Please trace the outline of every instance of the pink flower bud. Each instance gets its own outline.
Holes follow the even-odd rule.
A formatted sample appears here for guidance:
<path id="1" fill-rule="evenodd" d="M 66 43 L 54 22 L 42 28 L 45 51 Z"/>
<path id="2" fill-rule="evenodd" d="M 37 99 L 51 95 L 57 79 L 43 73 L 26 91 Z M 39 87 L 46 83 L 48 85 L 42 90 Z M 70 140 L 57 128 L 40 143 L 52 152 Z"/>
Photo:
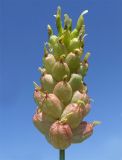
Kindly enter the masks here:
<path id="1" fill-rule="evenodd" d="M 92 135 L 93 131 L 93 124 L 91 123 L 87 123 L 86 121 L 82 121 L 78 127 L 72 130 L 73 134 L 72 143 L 80 143 Z"/>
<path id="2" fill-rule="evenodd" d="M 47 134 L 49 131 L 50 127 L 55 120 L 55 119 L 52 118 L 46 115 L 45 113 L 41 112 L 37 113 L 39 112 L 36 112 L 33 117 L 33 122 L 36 128 L 43 134 Z"/>
<path id="3" fill-rule="evenodd" d="M 90 111 L 91 107 L 89 103 L 87 103 L 84 108 L 83 114 L 84 118 Z"/>
<path id="4" fill-rule="evenodd" d="M 50 141 L 53 146 L 58 149 L 64 149 L 68 147 L 69 146 L 70 146 L 72 139 L 72 132 L 70 126 L 67 124 L 63 124 L 58 121 L 57 121 L 51 125 L 49 133 Z"/>
<path id="5" fill-rule="evenodd" d="M 36 89 L 35 88 L 34 95 L 34 99 L 37 105 L 40 106 L 41 106 L 44 99 L 44 97 L 42 95 L 41 91 Z"/>

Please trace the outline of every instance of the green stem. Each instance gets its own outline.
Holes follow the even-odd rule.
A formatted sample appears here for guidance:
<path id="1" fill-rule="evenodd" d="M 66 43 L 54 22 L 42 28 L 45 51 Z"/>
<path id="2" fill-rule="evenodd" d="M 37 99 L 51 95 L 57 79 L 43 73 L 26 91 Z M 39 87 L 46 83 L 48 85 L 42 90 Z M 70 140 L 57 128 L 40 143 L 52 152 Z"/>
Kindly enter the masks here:
<path id="1" fill-rule="evenodd" d="M 60 153 L 59 157 L 60 155 L 60 160 L 65 160 L 65 150 L 60 150 L 59 153 L 60 151 L 59 155 Z"/>

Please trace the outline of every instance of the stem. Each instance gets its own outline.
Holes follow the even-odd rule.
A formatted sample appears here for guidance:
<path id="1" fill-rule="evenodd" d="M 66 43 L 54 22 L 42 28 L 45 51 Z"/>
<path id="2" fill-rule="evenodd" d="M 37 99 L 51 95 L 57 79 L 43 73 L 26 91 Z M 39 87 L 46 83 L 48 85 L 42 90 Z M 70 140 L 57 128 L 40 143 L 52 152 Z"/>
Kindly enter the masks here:
<path id="1" fill-rule="evenodd" d="M 60 160 L 65 160 L 65 150 L 60 150 L 59 153 L 60 151 L 59 155 L 60 153 L 59 157 L 60 155 Z"/>

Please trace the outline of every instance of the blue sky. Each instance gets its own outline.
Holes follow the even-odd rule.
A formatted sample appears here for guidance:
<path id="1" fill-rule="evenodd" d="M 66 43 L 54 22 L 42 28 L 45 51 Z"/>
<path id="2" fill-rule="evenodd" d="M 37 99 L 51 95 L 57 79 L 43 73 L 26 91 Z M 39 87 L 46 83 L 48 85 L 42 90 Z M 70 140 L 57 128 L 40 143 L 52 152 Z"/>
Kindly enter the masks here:
<path id="1" fill-rule="evenodd" d="M 47 24 L 51 24 L 54 29 L 55 27 L 55 18 L 52 16 L 56 13 L 56 9 L 59 4 L 62 8 L 62 12 L 63 14 L 67 12 L 73 20 L 73 25 L 74 27 L 78 17 L 83 10 L 88 9 L 89 13 L 85 16 L 86 30 L 88 34 L 85 41 L 85 51 L 89 51 L 91 52 L 89 72 L 85 80 L 89 88 L 89 94 L 94 99 L 94 103 L 92 103 L 92 110 L 86 119 L 89 121 L 96 120 L 102 121 L 101 125 L 96 127 L 93 136 L 89 139 L 81 144 L 73 145 L 66 150 L 66 160 L 77 160 L 75 159 L 92 160 L 121 160 L 122 136 L 122 90 L 122 19 L 121 21 L 122 13 L 122 0 L 77 0 L 73 1 L 57 0 L 50 1 L 50 0 L 0 0 L 0 160 L 56 160 L 58 159 L 58 150 L 55 150 L 52 146 L 48 144 L 44 138 L 35 128 L 32 123 L 32 116 L 36 107 L 32 97 L 34 88 L 33 87 L 33 81 L 39 82 L 40 75 L 37 70 L 38 66 L 41 66 L 43 51 L 43 45 L 47 40 L 47 32 L 46 28 Z"/>

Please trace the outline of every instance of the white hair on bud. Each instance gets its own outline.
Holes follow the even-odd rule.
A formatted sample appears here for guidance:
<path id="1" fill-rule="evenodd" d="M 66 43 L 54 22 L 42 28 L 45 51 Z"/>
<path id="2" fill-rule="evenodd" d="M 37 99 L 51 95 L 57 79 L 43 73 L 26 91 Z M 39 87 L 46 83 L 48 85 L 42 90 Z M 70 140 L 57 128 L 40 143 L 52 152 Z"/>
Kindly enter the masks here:
<path id="1" fill-rule="evenodd" d="M 84 10 L 81 14 L 82 16 L 88 13 L 88 10 Z"/>
<path id="2" fill-rule="evenodd" d="M 81 38 L 83 39 L 87 36 L 89 35 L 87 34 L 86 34 Z"/>
<path id="3" fill-rule="evenodd" d="M 52 15 L 55 17 L 56 19 L 56 15 Z"/>

